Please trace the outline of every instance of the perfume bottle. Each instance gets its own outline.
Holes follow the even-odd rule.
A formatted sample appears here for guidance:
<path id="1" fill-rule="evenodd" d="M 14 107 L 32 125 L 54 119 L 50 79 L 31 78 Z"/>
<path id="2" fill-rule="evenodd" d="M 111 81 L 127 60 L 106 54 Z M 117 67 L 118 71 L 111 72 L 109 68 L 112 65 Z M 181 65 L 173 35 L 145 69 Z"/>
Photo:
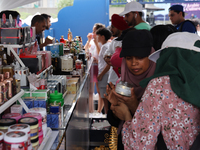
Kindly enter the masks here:
<path id="1" fill-rule="evenodd" d="M 60 39 L 60 43 L 65 43 L 65 40 L 63 34 Z"/>
<path id="2" fill-rule="evenodd" d="M 10 72 L 5 72 L 4 76 L 5 80 L 4 81 L 8 83 L 8 99 L 11 99 L 12 98 L 14 94 L 13 93 L 13 78 L 10 77 Z"/>
<path id="3" fill-rule="evenodd" d="M 0 80 L 3 86 L 4 100 L 4 102 L 8 101 L 8 83 L 4 81 L 4 74 L 0 74 Z"/>
<path id="4" fill-rule="evenodd" d="M 70 41 L 71 43 L 72 39 L 72 32 L 70 31 L 70 27 L 68 30 L 68 41 Z"/>

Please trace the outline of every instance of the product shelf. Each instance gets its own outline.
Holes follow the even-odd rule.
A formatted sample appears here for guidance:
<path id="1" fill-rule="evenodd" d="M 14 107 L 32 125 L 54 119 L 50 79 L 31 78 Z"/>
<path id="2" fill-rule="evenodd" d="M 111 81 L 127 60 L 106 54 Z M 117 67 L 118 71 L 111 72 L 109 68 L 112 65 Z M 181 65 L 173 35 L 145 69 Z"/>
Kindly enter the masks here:
<path id="1" fill-rule="evenodd" d="M 36 42 L 30 42 L 32 43 L 21 44 L 23 45 L 13 44 L 0 44 L 0 46 L 2 46 L 6 48 L 7 48 L 7 54 L 10 55 L 10 50 L 12 52 L 15 57 L 22 67 L 25 67 L 24 63 L 23 63 L 13 48 L 21 48 L 29 46 L 31 46 Z"/>
<path id="2" fill-rule="evenodd" d="M 18 100 L 19 102 L 27 112 L 29 110 L 27 106 L 25 104 L 21 98 L 23 96 L 24 92 L 25 91 L 21 89 L 21 91 L 17 94 L 2 105 L 0 107 L 0 114 L 4 111 L 15 102 Z"/>

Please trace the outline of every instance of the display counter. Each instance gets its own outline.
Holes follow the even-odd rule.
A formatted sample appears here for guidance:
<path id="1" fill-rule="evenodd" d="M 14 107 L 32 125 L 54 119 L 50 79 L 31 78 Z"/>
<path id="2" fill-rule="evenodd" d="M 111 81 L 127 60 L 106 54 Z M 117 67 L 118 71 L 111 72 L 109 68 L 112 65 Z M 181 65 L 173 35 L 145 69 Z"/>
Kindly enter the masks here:
<path id="1" fill-rule="evenodd" d="M 52 132 L 48 140 L 43 148 L 43 149 L 47 150 L 49 149 L 53 150 L 64 149 L 72 149 L 76 147 L 79 148 L 85 149 L 89 149 L 89 130 L 90 126 L 89 113 L 89 93 L 90 75 L 90 71 L 91 65 L 88 65 L 87 70 L 84 75 L 80 80 L 80 85 L 78 90 L 76 94 L 66 94 L 64 101 L 63 112 L 63 121 L 62 125 L 58 128 L 52 128 Z"/>

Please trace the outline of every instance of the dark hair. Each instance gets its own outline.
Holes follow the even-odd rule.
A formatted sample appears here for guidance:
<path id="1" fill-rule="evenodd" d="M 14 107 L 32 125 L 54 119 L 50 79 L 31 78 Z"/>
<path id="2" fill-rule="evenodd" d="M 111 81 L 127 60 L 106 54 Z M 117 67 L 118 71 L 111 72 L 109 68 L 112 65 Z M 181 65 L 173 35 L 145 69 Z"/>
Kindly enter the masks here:
<path id="1" fill-rule="evenodd" d="M 166 24 L 168 25 L 157 25 L 153 27 L 150 31 L 153 37 L 153 46 L 155 50 L 159 50 L 161 48 L 162 44 L 168 36 L 169 35 L 177 31 L 177 29 L 173 26 L 170 24 Z"/>
<path id="2" fill-rule="evenodd" d="M 181 12 L 182 12 L 182 16 L 185 17 L 185 12 L 174 10 L 173 11 L 179 14 Z"/>
<path id="3" fill-rule="evenodd" d="M 200 20 L 191 20 L 194 24 L 195 26 L 200 25 Z"/>
<path id="4" fill-rule="evenodd" d="M 45 18 L 43 16 L 39 15 L 35 15 L 32 19 L 31 22 L 31 26 L 34 26 L 37 21 L 39 23 L 45 21 Z"/>
<path id="5" fill-rule="evenodd" d="M 42 16 L 46 19 L 51 18 L 51 16 L 47 14 L 43 14 L 45 13 L 41 14 L 41 16 Z"/>
<path id="6" fill-rule="evenodd" d="M 96 23 L 94 26 L 96 29 L 97 31 L 100 27 L 101 28 L 106 26 L 101 23 Z"/>
<path id="7" fill-rule="evenodd" d="M 101 28 L 99 28 L 96 32 L 97 35 L 103 35 L 104 36 L 106 41 L 107 41 L 111 38 L 112 34 L 111 33 L 107 28 L 103 27 Z"/>
<path id="8" fill-rule="evenodd" d="M 17 18 L 18 14 L 19 16 L 20 18 L 20 16 L 19 12 L 10 10 L 3 10 L 5 11 L 1 11 L 0 14 L 0 18 L 2 18 L 3 12 L 6 16 L 6 19 L 9 19 L 9 15 L 11 14 L 13 18 Z"/>

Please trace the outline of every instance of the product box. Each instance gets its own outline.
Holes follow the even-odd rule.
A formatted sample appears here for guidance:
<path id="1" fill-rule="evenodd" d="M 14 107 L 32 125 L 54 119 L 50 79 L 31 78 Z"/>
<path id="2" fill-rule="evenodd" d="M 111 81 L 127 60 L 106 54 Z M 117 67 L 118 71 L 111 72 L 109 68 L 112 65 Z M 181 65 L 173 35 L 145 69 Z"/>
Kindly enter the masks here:
<path id="1" fill-rule="evenodd" d="M 34 100 L 34 107 L 38 107 L 47 108 L 47 100 L 45 99 L 39 98 L 41 99 L 37 98 Z"/>
<path id="2" fill-rule="evenodd" d="M 54 128 L 59 128 L 59 124 L 61 124 L 60 115 L 58 114 L 47 114 L 47 127 Z"/>
<path id="3" fill-rule="evenodd" d="M 22 95 L 22 99 L 24 97 L 35 97 L 37 99 L 38 98 L 39 99 L 43 99 L 47 100 L 49 96 L 50 92 L 49 89 L 37 90 L 33 91 L 27 90 L 24 89 L 25 92 L 23 96 Z"/>
<path id="4" fill-rule="evenodd" d="M 49 44 L 46 46 L 46 50 L 49 51 L 51 51 L 51 56 L 52 58 L 59 57 L 60 50 L 59 49 L 59 43 L 57 44 Z"/>
<path id="5" fill-rule="evenodd" d="M 79 80 L 79 78 L 70 78 L 72 79 L 68 79 L 67 84 L 67 90 L 69 94 L 76 94 L 77 90 L 78 91 L 80 83 Z"/>

